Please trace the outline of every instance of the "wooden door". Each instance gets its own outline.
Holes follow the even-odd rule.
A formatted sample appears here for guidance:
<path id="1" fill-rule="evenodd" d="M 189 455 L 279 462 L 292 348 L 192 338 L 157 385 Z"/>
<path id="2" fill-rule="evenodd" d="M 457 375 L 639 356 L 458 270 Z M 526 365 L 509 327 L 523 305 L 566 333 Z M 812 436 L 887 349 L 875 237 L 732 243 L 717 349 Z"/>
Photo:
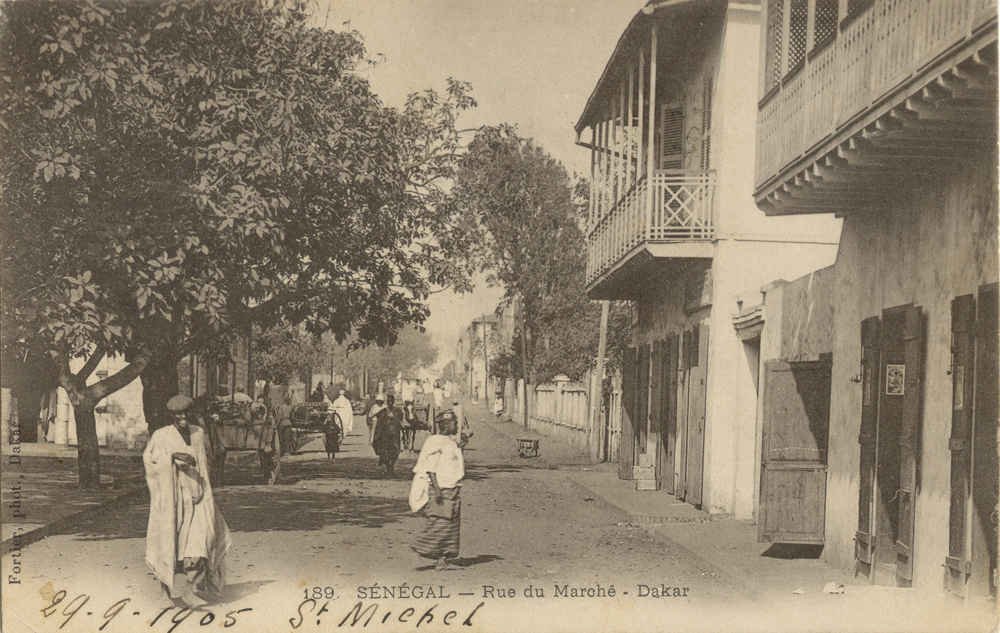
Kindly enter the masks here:
<path id="1" fill-rule="evenodd" d="M 763 397 L 763 420 L 760 507 L 758 523 L 758 539 L 763 542 L 786 543 L 823 543 L 825 536 L 825 500 L 831 376 L 830 361 L 822 361 L 793 364 L 771 360 L 765 366 Z"/>
<path id="2" fill-rule="evenodd" d="M 687 465 L 688 461 L 688 438 L 690 431 L 688 427 L 689 414 L 691 357 L 692 331 L 684 331 L 681 337 L 679 369 L 678 378 L 678 406 L 676 468 L 678 475 L 674 494 L 681 500 L 687 500 L 688 477 Z"/>
<path id="3" fill-rule="evenodd" d="M 908 306 L 903 310 L 902 327 L 902 356 L 904 367 L 899 447 L 900 457 L 898 536 L 895 543 L 897 583 L 901 586 L 911 586 L 913 577 L 913 553 L 915 522 L 914 507 L 919 485 L 919 470 L 921 448 L 924 345 L 924 317 L 921 309 L 915 306 Z M 893 385 L 890 379 L 883 392 L 886 398 Z M 891 377 L 887 365 L 887 379 Z"/>
<path id="4" fill-rule="evenodd" d="M 975 380 L 975 299 L 972 294 L 955 298 L 952 302 L 951 313 L 952 324 L 950 373 L 953 395 L 949 448 L 951 455 L 949 529 L 949 550 L 945 562 L 945 588 L 959 595 L 966 595 L 966 587 L 972 566 L 968 535 L 968 525 L 969 501 L 971 497 L 972 431 Z"/>
<path id="5" fill-rule="evenodd" d="M 687 480 L 686 501 L 699 506 L 702 501 L 704 446 L 707 397 L 706 387 L 709 327 L 703 323 L 692 330 L 690 357 L 691 367 L 688 378 L 689 390 L 687 452 Z"/>
<path id="6" fill-rule="evenodd" d="M 862 404 L 859 439 L 860 457 L 858 527 L 855 539 L 856 572 L 870 576 L 874 543 L 873 519 L 875 471 L 879 392 L 880 334 L 881 322 L 880 317 L 874 316 L 861 322 L 861 374 Z"/>
<path id="7" fill-rule="evenodd" d="M 662 446 L 661 439 L 663 435 L 665 403 L 663 391 L 664 374 L 663 369 L 663 362 L 665 342 L 656 340 L 651 347 L 650 365 L 649 416 L 649 444 L 652 448 L 652 466 L 657 489 L 659 489 L 661 480 L 660 467 Z"/>
<path id="8" fill-rule="evenodd" d="M 636 412 L 635 404 L 636 396 L 636 363 L 637 351 L 635 347 L 630 347 L 625 350 L 622 372 L 621 425 L 621 431 L 619 441 L 619 478 L 629 480 L 633 478 L 634 455 L 635 444 L 634 423 Z"/>
<path id="9" fill-rule="evenodd" d="M 651 346 L 647 344 L 639 346 L 637 356 L 636 389 L 636 411 L 634 420 L 635 430 L 635 460 L 638 461 L 638 455 L 644 455 L 647 451 L 649 423 L 649 393 Z"/>
<path id="10" fill-rule="evenodd" d="M 661 444 L 660 448 L 658 470 L 660 488 L 667 490 L 670 494 L 675 494 L 675 454 L 677 442 L 677 401 L 678 335 L 671 335 L 663 342 L 662 367 L 662 421 L 663 427 L 660 440 Z"/>
<path id="11" fill-rule="evenodd" d="M 914 505 L 918 484 L 923 378 L 924 320 L 920 307 L 905 305 L 883 310 L 880 338 L 879 399 L 876 429 L 876 457 L 873 508 L 873 537 L 871 576 L 874 583 L 907 586 L 912 582 Z"/>
<path id="12" fill-rule="evenodd" d="M 998 284 L 990 284 L 979 288 L 976 331 L 975 409 L 973 427 L 972 503 L 970 542 L 973 562 L 969 580 L 969 589 L 972 594 L 997 596 L 998 526 L 1000 470 L 998 466 L 998 412 L 1000 401 L 997 386 L 1000 382 L 998 370 L 998 352 L 1000 325 L 998 317 Z"/>

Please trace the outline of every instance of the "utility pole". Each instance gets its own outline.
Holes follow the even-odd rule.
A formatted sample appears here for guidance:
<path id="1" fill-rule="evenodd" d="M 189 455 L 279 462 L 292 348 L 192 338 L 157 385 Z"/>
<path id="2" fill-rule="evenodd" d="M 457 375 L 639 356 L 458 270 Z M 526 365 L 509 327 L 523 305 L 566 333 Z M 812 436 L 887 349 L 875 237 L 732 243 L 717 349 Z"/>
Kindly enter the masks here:
<path id="1" fill-rule="evenodd" d="M 528 428 L 529 422 L 529 413 L 530 401 L 528 376 L 527 359 L 526 329 L 524 315 L 524 306 L 523 295 L 520 296 L 518 315 L 519 314 L 521 337 L 522 374 L 523 388 L 523 424 L 524 428 Z"/>
<path id="2" fill-rule="evenodd" d="M 592 386 L 591 411 L 591 422 L 592 438 L 596 437 L 596 445 L 592 450 L 592 454 L 599 463 L 606 460 L 605 449 L 605 428 L 600 416 L 603 399 L 603 379 L 607 340 L 607 331 L 609 316 L 609 301 L 605 300 L 601 302 L 601 314 L 598 351 L 595 366 L 595 374 Z"/>
<path id="3" fill-rule="evenodd" d="M 483 348 L 484 370 L 483 387 L 484 397 L 488 410 L 490 405 L 489 382 L 488 362 L 487 343 L 487 326 L 485 313 L 483 313 Z"/>

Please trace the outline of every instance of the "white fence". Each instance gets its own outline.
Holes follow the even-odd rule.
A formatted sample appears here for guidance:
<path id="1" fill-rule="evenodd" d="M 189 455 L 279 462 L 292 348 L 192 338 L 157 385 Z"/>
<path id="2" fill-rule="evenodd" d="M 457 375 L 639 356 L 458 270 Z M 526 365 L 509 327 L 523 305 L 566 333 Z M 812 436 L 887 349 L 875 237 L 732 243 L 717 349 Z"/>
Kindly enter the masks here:
<path id="1" fill-rule="evenodd" d="M 611 392 L 606 394 L 595 425 L 591 413 L 590 388 L 592 384 L 592 375 L 588 375 L 586 383 L 578 383 L 562 380 L 536 386 L 532 391 L 528 420 L 528 429 L 539 434 L 555 438 L 590 456 L 595 461 L 617 460 L 620 432 L 620 380 L 614 380 Z M 522 381 L 507 381 L 504 400 L 513 404 L 508 413 L 514 422 L 523 421 L 523 395 Z"/>

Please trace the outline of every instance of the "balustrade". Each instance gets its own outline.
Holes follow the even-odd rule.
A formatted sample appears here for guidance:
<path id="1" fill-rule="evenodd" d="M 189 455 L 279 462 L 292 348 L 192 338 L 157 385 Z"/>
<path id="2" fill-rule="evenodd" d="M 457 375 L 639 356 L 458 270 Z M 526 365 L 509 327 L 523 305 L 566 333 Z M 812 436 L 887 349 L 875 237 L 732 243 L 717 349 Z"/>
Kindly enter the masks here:
<path id="1" fill-rule="evenodd" d="M 623 258 L 633 249 L 643 243 L 663 243 L 697 241 L 711 241 L 714 237 L 713 200 L 715 185 L 715 172 L 694 170 L 655 170 L 649 182 L 645 175 L 613 206 L 594 223 L 588 234 L 588 261 L 587 278 L 588 284 Z M 650 181 L 652 188 L 652 196 L 649 191 Z"/>
<path id="2" fill-rule="evenodd" d="M 757 187 L 763 185 L 791 163 L 811 150 L 861 113 L 870 108 L 937 57 L 996 18 L 996 0 L 875 0 L 870 8 L 844 24 L 836 38 L 809 53 L 803 67 L 790 74 L 763 99 L 758 111 Z"/>

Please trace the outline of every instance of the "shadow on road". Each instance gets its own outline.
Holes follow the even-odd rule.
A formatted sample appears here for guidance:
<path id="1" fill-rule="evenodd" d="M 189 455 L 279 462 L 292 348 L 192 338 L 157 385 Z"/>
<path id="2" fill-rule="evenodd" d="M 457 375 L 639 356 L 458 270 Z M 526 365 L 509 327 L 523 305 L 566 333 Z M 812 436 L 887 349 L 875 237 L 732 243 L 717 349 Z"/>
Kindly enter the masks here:
<path id="1" fill-rule="evenodd" d="M 259 532 L 316 530 L 335 525 L 377 528 L 400 521 L 409 514 L 407 500 L 354 494 L 346 490 L 326 492 L 305 491 L 279 485 L 221 489 L 216 492 L 216 499 L 232 532 Z M 58 534 L 75 535 L 79 540 L 100 541 L 122 539 L 145 538 L 148 518 L 148 494 L 142 502 L 129 507 L 114 509 L 101 515 L 88 518 Z"/>
<path id="2" fill-rule="evenodd" d="M 480 564 L 492 562 L 498 560 L 503 560 L 503 558 L 499 556 L 490 554 L 486 554 L 468 558 L 460 558 L 449 561 L 454 565 L 465 568 Z"/>
<path id="3" fill-rule="evenodd" d="M 274 582 L 273 580 L 267 580 L 263 581 L 251 581 L 228 585 L 223 588 L 222 595 L 218 598 L 209 602 L 210 605 L 225 605 L 242 599 L 248 596 L 259 593 L 260 588 L 265 586 Z"/>
<path id="4" fill-rule="evenodd" d="M 791 560 L 792 559 L 817 559 L 822 555 L 823 545 L 805 544 L 791 544 L 775 543 L 761 554 L 762 557 Z"/>

